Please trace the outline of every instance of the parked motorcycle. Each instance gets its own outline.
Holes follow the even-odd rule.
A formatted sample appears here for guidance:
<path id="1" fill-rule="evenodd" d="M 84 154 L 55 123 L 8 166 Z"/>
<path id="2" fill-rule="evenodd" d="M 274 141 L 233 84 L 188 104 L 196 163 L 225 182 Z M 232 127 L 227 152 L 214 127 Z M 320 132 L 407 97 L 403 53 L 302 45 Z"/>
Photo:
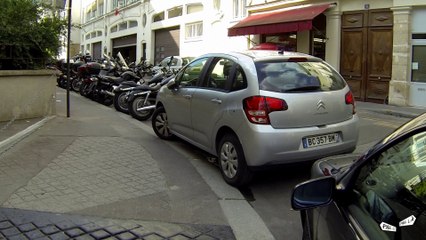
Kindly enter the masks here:
<path id="1" fill-rule="evenodd" d="M 152 71 L 153 66 L 143 59 L 141 59 L 140 63 L 135 67 L 134 71 L 141 79 L 136 82 L 131 80 L 129 81 L 124 81 L 119 85 L 114 87 L 114 106 L 116 110 L 125 113 L 129 113 L 128 106 L 128 98 L 131 91 L 136 87 L 142 84 L 149 85 L 154 84 L 156 80 L 154 77 L 149 80 L 144 80 L 144 76 L 150 76 Z"/>
<path id="2" fill-rule="evenodd" d="M 58 75 L 57 76 L 57 85 L 62 88 L 67 88 L 68 75 L 68 64 L 66 60 L 65 59 L 61 59 L 56 62 L 56 64 L 55 68 L 59 70 L 60 71 Z M 77 68 L 85 63 L 83 57 L 82 59 L 80 55 L 79 55 L 72 57 L 70 60 L 70 77 L 69 77 L 71 89 L 78 92 L 78 88 L 76 91 L 76 87 L 74 83 L 75 80 L 78 79 L 77 72 Z"/>
<path id="3" fill-rule="evenodd" d="M 77 68 L 78 75 L 81 82 L 80 86 L 79 87 L 79 91 L 82 96 L 89 98 L 94 99 L 95 97 L 93 92 L 97 83 L 97 78 L 94 76 L 96 76 L 100 73 L 101 69 L 101 64 L 96 62 L 90 62 L 92 63 L 87 63 Z"/>
<path id="4" fill-rule="evenodd" d="M 106 62 L 101 68 L 98 74 L 92 74 L 89 78 L 85 78 L 84 83 L 85 90 L 82 94 L 92 99 L 93 100 L 108 106 L 114 103 L 114 94 L 113 90 L 122 83 L 126 81 L 129 85 L 132 81 L 134 85 L 135 83 L 141 80 L 142 76 L 140 74 L 138 70 L 140 66 L 133 66 L 131 69 L 124 60 L 120 53 L 118 55 L 120 59 L 119 60 L 111 59 L 107 56 L 105 56 Z"/>
<path id="5" fill-rule="evenodd" d="M 153 113 L 155 108 L 156 96 L 158 92 L 161 87 L 169 82 L 169 80 L 173 78 L 175 73 L 174 71 L 170 69 L 170 64 L 174 58 L 171 58 L 170 62 L 167 67 L 162 68 L 148 83 L 143 85 L 134 87 L 132 91 L 129 93 L 127 101 L 129 114 L 136 119 L 143 121 L 147 120 L 151 117 Z"/>

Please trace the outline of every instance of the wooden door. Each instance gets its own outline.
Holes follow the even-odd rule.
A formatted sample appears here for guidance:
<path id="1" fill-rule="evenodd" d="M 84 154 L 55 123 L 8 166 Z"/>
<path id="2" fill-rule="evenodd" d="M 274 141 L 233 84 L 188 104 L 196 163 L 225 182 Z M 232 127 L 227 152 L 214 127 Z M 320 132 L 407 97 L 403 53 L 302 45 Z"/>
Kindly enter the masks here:
<path id="1" fill-rule="evenodd" d="M 367 14 L 363 11 L 358 11 L 354 12 L 347 12 L 342 15 L 341 48 L 341 62 L 340 70 L 342 75 L 348 83 L 355 98 L 358 99 L 364 99 L 366 87 L 365 86 L 367 50 L 367 40 L 367 28 L 364 27 L 365 25 Z"/>
<path id="2" fill-rule="evenodd" d="M 392 68 L 392 50 L 393 46 L 392 41 L 393 37 L 392 28 L 392 13 L 388 10 L 372 10 L 370 11 L 363 11 L 347 12 L 342 15 L 341 48 L 341 63 L 340 70 L 342 75 L 348 83 L 356 99 L 361 101 L 382 102 L 387 98 Z"/>
<path id="3" fill-rule="evenodd" d="M 369 12 L 368 39 L 368 44 L 367 75 L 366 92 L 365 101 L 382 103 L 387 99 L 389 90 L 389 83 L 391 79 L 392 69 L 393 38 L 393 13 L 387 10 L 373 10 Z"/>

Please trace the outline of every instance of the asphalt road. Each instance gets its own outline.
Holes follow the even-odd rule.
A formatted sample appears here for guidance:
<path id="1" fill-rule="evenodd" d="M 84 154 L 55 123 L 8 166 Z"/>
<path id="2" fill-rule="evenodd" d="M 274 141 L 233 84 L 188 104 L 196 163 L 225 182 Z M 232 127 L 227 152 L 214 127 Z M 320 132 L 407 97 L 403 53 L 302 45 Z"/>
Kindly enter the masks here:
<path id="1" fill-rule="evenodd" d="M 246 189 L 239 189 L 249 203 L 260 216 L 276 239 L 301 239 L 302 231 L 299 214 L 298 212 L 291 209 L 290 204 L 291 193 L 294 186 L 299 183 L 309 179 L 310 167 L 310 163 L 306 164 L 290 165 L 277 167 L 257 173 L 252 183 Z M 390 133 L 409 119 L 407 118 L 391 116 L 367 111 L 360 109 L 358 112 L 360 119 L 360 134 L 358 146 L 355 152 L 361 153 Z M 184 151 L 188 154 L 197 159 L 207 159 L 207 155 L 194 147 L 181 141 L 177 141 L 169 144 Z M 142 123 L 149 129 L 151 121 L 147 121 Z M 210 167 L 214 171 L 220 172 L 212 163 Z M 220 173 L 213 177 L 220 178 Z M 221 181 L 221 179 L 216 179 L 216 181 Z"/>
<path id="2" fill-rule="evenodd" d="M 309 179 L 310 165 L 305 164 L 296 166 L 285 166 L 259 174 L 256 179 L 249 188 L 252 194 L 253 198 L 250 202 L 253 207 L 264 221 L 276 239 L 301 239 L 302 231 L 299 213 L 290 209 L 290 200 L 292 188 L 298 183 Z M 360 110 L 358 113 L 360 117 L 360 134 L 358 148 L 354 151 L 360 153 L 380 140 L 409 119 L 383 115 Z"/>

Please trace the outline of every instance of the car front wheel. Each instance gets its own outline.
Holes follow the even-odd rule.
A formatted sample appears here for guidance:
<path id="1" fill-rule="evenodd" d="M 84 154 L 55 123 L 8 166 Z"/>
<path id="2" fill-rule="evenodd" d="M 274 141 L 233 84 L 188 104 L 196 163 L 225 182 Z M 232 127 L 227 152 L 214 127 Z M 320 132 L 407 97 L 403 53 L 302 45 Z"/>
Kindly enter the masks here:
<path id="1" fill-rule="evenodd" d="M 156 135 L 162 139 L 169 140 L 173 138 L 174 136 L 170 131 L 169 127 L 168 126 L 168 122 L 167 115 L 164 108 L 162 107 L 158 107 L 154 112 L 152 116 L 152 126 L 154 131 Z"/>
<path id="2" fill-rule="evenodd" d="M 219 166 L 221 170 L 222 175 L 225 181 L 229 184 L 236 187 L 241 187 L 248 184 L 252 177 L 252 173 L 247 165 L 242 147 L 237 137 L 233 134 L 226 134 L 221 140 L 219 144 L 218 153 Z"/>

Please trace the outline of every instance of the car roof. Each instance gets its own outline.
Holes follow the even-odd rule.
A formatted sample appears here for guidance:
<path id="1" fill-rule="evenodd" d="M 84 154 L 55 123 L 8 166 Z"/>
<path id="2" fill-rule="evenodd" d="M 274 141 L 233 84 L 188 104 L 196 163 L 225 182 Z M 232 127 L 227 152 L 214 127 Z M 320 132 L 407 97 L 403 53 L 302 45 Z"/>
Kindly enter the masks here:
<path id="1" fill-rule="evenodd" d="M 274 50 L 246 50 L 244 51 L 233 51 L 225 52 L 209 53 L 204 55 L 204 56 L 227 55 L 233 56 L 239 58 L 250 58 L 254 61 L 271 60 L 278 59 L 287 60 L 293 58 L 302 58 L 306 59 L 310 61 L 320 61 L 322 60 L 318 58 L 304 53 Z"/>

